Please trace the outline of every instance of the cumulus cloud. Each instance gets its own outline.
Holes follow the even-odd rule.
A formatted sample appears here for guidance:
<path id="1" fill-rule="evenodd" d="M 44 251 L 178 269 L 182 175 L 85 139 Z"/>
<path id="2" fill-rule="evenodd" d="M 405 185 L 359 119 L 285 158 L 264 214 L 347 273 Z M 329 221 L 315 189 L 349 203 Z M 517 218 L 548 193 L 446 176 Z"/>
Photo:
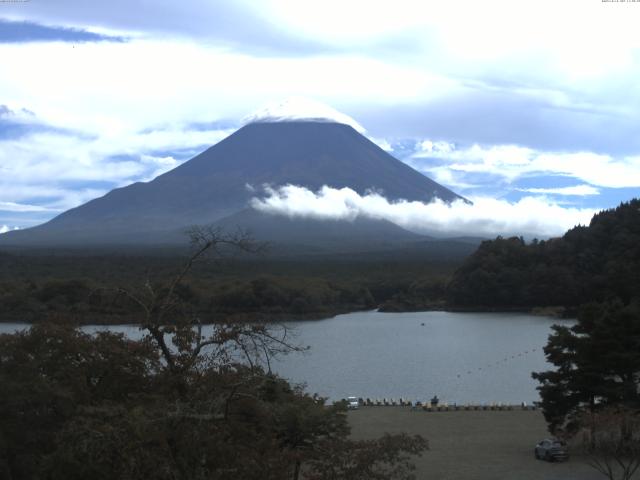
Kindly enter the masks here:
<path id="1" fill-rule="evenodd" d="M 513 203 L 498 199 L 478 197 L 472 198 L 473 204 L 457 201 L 450 204 L 438 200 L 428 203 L 413 201 L 390 201 L 378 193 L 361 195 L 349 188 L 338 189 L 325 186 L 317 192 L 296 185 L 287 185 L 277 188 L 265 187 L 266 196 L 252 198 L 251 207 L 264 212 L 289 216 L 352 221 L 358 217 L 388 220 L 406 229 L 421 233 L 444 236 L 471 235 L 475 236 L 518 235 L 548 237 L 561 235 L 568 229 L 580 224 L 588 224 L 596 210 L 563 207 L 543 197 L 527 197 Z"/>
<path id="2" fill-rule="evenodd" d="M 517 191 L 540 194 L 550 194 L 566 196 L 587 196 L 600 194 L 600 190 L 590 185 L 583 184 L 574 186 L 554 188 L 518 188 Z"/>
<path id="3" fill-rule="evenodd" d="M 571 152 L 547 152 L 517 145 L 498 145 L 486 146 L 475 144 L 468 147 L 458 147 L 451 143 L 426 140 L 418 143 L 418 149 L 408 162 L 422 170 L 428 169 L 421 160 L 426 159 L 442 159 L 444 167 L 459 176 L 472 173 L 492 174 L 504 178 L 508 183 L 530 174 L 558 175 L 576 178 L 596 187 L 620 188 L 631 187 L 640 187 L 640 156 L 625 156 L 617 157 L 585 151 Z M 597 192 L 580 187 L 577 191 L 584 195 L 587 190 L 592 195 Z M 564 193 L 548 191 L 547 193 Z M 532 193 L 546 193 L 541 191 Z"/>
<path id="4" fill-rule="evenodd" d="M 12 109 L 8 105 L 0 104 L 0 121 L 6 124 L 16 123 L 17 124 L 26 124 L 35 122 L 35 117 L 34 113 L 24 108 Z"/>
<path id="5" fill-rule="evenodd" d="M 12 228 L 6 225 L 0 225 L 0 234 L 3 234 L 13 230 L 18 230 L 18 227 L 16 227 Z"/>
<path id="6" fill-rule="evenodd" d="M 368 139 L 377 145 L 385 151 L 390 153 L 394 151 L 394 149 L 392 145 L 387 139 L 383 138 L 373 137 L 369 136 Z"/>
<path id="7" fill-rule="evenodd" d="M 113 37 L 79 29 L 60 27 L 54 27 L 25 21 L 21 22 L 11 21 L 0 19 L 0 43 L 38 42 L 51 41 L 81 42 L 98 41 L 124 41 L 123 37 Z"/>
<path id="8" fill-rule="evenodd" d="M 419 158 L 421 157 L 435 155 L 447 155 L 451 153 L 455 148 L 455 144 L 448 142 L 444 141 L 440 141 L 424 140 L 425 141 L 418 142 L 416 146 L 416 152 L 415 157 Z"/>
<path id="9" fill-rule="evenodd" d="M 29 213 L 38 212 L 44 213 L 38 218 L 46 220 L 55 213 L 74 207 L 104 194 L 113 188 L 123 186 L 136 181 L 148 181 L 177 166 L 187 158 L 193 156 L 232 132 L 228 127 L 220 128 L 215 125 L 205 127 L 177 122 L 142 130 L 123 129 L 101 132 L 68 130 L 44 123 L 39 116 L 23 108 L 0 105 L 0 122 L 9 120 L 13 126 L 20 122 L 21 128 L 0 130 L 0 212 L 11 212 L 23 214 L 24 221 L 17 224 L 24 226 L 31 223 Z M 12 220 L 0 217 L 3 223 L 17 220 Z"/>
<path id="10" fill-rule="evenodd" d="M 0 201 L 0 211 L 17 212 L 35 212 L 52 211 L 52 209 L 45 207 L 37 205 L 22 204 L 13 202 Z"/>

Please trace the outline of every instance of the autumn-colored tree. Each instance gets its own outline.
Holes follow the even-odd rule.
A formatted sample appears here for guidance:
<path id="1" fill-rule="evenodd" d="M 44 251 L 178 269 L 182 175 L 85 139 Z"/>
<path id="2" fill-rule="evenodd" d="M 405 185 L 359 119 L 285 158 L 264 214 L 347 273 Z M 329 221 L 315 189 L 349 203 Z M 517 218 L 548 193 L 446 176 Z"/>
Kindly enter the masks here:
<path id="1" fill-rule="evenodd" d="M 231 322 L 204 326 L 180 288 L 193 265 L 208 253 L 227 254 L 229 249 L 249 250 L 255 248 L 246 236 L 228 236 L 216 229 L 193 230 L 194 252 L 168 285 L 153 285 L 148 281 L 138 289 L 122 288 L 119 292 L 139 308 L 142 336 L 138 341 L 113 333 L 88 334 L 73 325 L 44 323 L 15 334 L 0 337 L 0 480 L 41 479 L 221 479 L 315 479 L 412 478 L 410 458 L 426 449 L 426 443 L 421 437 L 387 436 L 377 441 L 357 442 L 350 440 L 345 408 L 341 405 L 326 405 L 324 399 L 309 395 L 270 372 L 272 357 L 300 349 L 291 342 L 286 328 Z"/>

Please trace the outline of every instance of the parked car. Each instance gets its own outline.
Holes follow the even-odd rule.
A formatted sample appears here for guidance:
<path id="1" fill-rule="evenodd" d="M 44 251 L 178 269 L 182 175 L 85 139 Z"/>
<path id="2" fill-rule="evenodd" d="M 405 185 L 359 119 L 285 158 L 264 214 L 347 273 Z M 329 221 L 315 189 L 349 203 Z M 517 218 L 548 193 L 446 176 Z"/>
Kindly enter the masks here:
<path id="1" fill-rule="evenodd" d="M 349 396 L 351 397 L 347 397 L 347 408 L 350 409 L 358 409 L 359 405 L 359 402 L 357 397 Z"/>
<path id="2" fill-rule="evenodd" d="M 535 446 L 534 453 L 536 459 L 543 459 L 547 461 L 561 461 L 569 459 L 569 452 L 567 444 L 562 440 L 550 438 L 551 439 L 544 439 Z"/>

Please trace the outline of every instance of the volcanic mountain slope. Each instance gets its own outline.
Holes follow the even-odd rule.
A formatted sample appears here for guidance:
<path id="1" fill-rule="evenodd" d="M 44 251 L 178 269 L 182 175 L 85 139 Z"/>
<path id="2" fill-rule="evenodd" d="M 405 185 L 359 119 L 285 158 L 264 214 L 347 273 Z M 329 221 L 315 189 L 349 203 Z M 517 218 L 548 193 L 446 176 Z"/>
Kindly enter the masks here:
<path id="1" fill-rule="evenodd" d="M 43 245 L 103 245 L 183 242 L 185 237 L 180 234 L 187 226 L 220 222 L 227 227 L 237 219 L 237 225 L 252 230 L 252 225 L 265 227 L 265 214 L 243 213 L 256 193 L 251 187 L 261 188 L 265 184 L 276 186 L 291 184 L 305 187 L 315 191 L 325 185 L 337 188 L 348 187 L 363 195 L 372 188 L 391 200 L 403 199 L 429 202 L 436 197 L 448 202 L 462 198 L 396 159 L 348 125 L 324 121 L 251 122 L 189 161 L 147 183 L 137 183 L 114 190 L 102 197 L 65 212 L 41 226 L 0 236 L 0 244 Z M 286 242 L 289 237 L 304 243 L 305 231 L 308 239 L 324 229 L 315 221 L 318 228 L 310 228 L 311 220 L 304 222 L 280 220 L 281 230 L 271 229 L 270 240 Z M 345 237 L 375 238 L 374 221 L 362 222 L 340 222 Z M 415 235 L 387 222 L 377 222 L 379 235 L 402 241 L 414 239 Z"/>
<path id="2" fill-rule="evenodd" d="M 278 244 L 284 246 L 287 252 L 305 252 L 310 253 L 328 251 L 334 252 L 377 251 L 392 249 L 421 242 L 431 238 L 408 231 L 388 221 L 359 217 L 351 221 L 328 219 L 321 220 L 309 218 L 292 218 L 282 215 L 272 215 L 248 208 L 214 223 L 225 231 L 232 231 L 238 227 L 248 229 L 254 237 L 271 244 L 270 252 L 283 252 L 282 248 L 273 248 Z"/>

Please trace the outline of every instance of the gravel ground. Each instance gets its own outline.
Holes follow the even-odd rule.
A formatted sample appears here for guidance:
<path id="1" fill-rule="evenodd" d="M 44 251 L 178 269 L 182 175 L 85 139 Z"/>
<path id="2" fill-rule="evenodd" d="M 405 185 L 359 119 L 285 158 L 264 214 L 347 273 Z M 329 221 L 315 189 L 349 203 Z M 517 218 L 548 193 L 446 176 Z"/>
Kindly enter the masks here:
<path id="1" fill-rule="evenodd" d="M 445 480 L 600 480 L 605 478 L 586 464 L 582 458 L 573 451 L 568 462 L 550 463 L 534 459 L 533 449 L 536 443 L 549 435 L 542 414 L 538 411 L 465 411 L 435 412 L 413 411 L 408 407 L 362 407 L 358 410 L 349 412 L 349 421 L 352 428 L 352 438 L 363 439 L 378 437 L 384 433 L 399 433 L 420 434 L 429 440 L 430 449 L 416 460 L 416 479 Z"/>

